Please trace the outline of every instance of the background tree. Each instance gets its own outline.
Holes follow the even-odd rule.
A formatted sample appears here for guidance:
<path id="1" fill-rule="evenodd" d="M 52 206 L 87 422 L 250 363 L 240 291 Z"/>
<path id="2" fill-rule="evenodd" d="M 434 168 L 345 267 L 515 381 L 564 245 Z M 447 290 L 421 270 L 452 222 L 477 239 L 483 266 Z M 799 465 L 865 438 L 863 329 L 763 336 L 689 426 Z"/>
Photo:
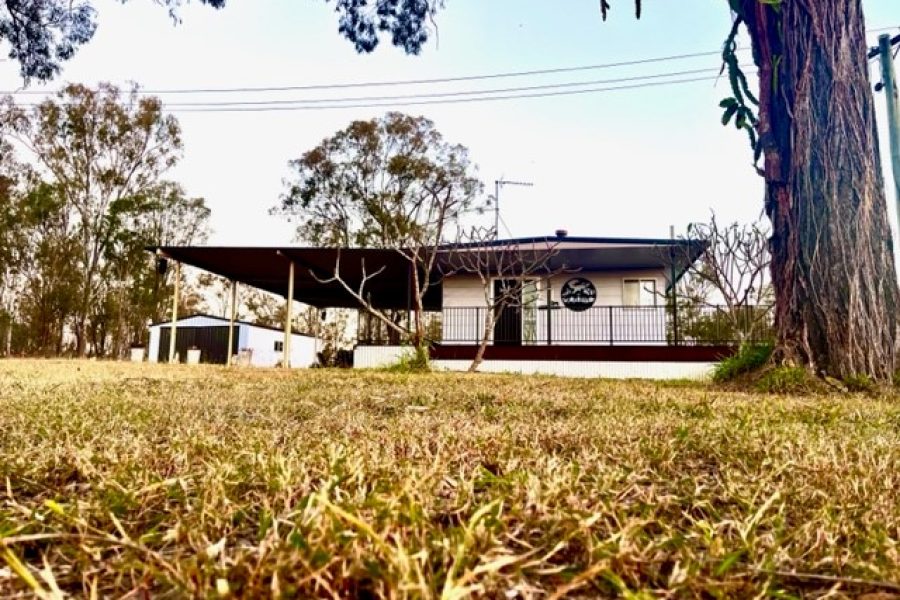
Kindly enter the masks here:
<path id="1" fill-rule="evenodd" d="M 772 304 L 774 298 L 770 278 L 770 255 L 768 251 L 769 230 L 765 223 L 760 223 L 720 225 L 713 212 L 708 223 L 691 224 L 684 239 L 706 242 L 706 251 L 697 261 L 691 261 L 686 247 L 679 247 L 673 254 L 669 250 L 663 258 L 690 265 L 675 287 L 675 300 L 678 304 L 679 337 L 682 341 L 697 340 L 720 342 L 758 341 L 771 334 Z"/>
<path id="2" fill-rule="evenodd" d="M 79 296 L 73 323 L 77 354 L 85 355 L 92 344 L 96 352 L 104 350 L 98 343 L 108 318 L 110 296 L 122 280 L 115 265 L 123 258 L 122 249 L 130 243 L 126 238 L 141 239 L 128 232 L 137 226 L 148 199 L 158 192 L 162 174 L 175 164 L 181 152 L 180 129 L 174 117 L 164 116 L 159 98 L 139 96 L 136 87 L 124 95 L 114 86 L 102 83 L 96 91 L 81 85 L 69 85 L 59 92 L 55 100 L 47 100 L 27 112 L 7 98 L 0 109 L 0 132 L 9 136 L 29 152 L 39 175 L 52 183 L 54 192 L 63 204 L 70 233 L 78 240 L 78 252 L 72 265 L 80 275 Z M 87 330 L 92 323 L 96 331 Z"/>
<path id="3" fill-rule="evenodd" d="M 411 334 L 398 322 L 397 314 L 377 309 L 369 302 L 364 289 L 351 287 L 340 276 L 340 265 L 336 264 L 332 281 L 340 283 L 359 303 L 362 309 L 419 348 L 425 340 L 424 296 L 434 282 L 431 278 L 441 243 L 454 234 L 463 215 L 470 211 L 483 209 L 486 203 L 479 198 L 483 185 L 475 178 L 466 147 L 447 143 L 429 119 L 388 112 L 383 118 L 355 122 L 290 163 L 294 173 L 282 198 L 279 211 L 298 220 L 297 237 L 304 242 L 320 246 L 347 248 L 361 247 L 393 249 L 411 265 L 413 329 Z M 370 278 L 380 275 L 377 271 L 366 274 Z"/>
<path id="4" fill-rule="evenodd" d="M 114 325 L 105 335 L 95 326 L 104 321 L 90 321 L 98 342 L 109 337 L 110 355 L 123 356 L 130 345 L 146 343 L 147 321 L 158 321 L 169 318 L 170 302 L 175 273 L 168 268 L 164 274 L 156 268 L 155 259 L 147 253 L 146 246 L 189 245 L 205 242 L 208 237 L 210 212 L 203 198 L 189 198 L 179 184 L 165 181 L 149 188 L 146 192 L 117 203 L 110 212 L 111 227 L 115 232 L 106 252 L 103 276 L 107 283 L 104 314 Z M 186 302 L 191 299 L 190 273 L 183 269 L 184 298 Z M 191 301 L 180 314 L 195 312 L 199 307 L 196 301 Z"/>
<path id="5" fill-rule="evenodd" d="M 11 352 L 12 330 L 15 292 L 21 258 L 18 251 L 25 243 L 21 233 L 21 229 L 17 224 L 19 218 L 18 211 L 21 195 L 20 183 L 21 175 L 21 166 L 14 161 L 12 148 L 0 137 L 0 355 L 7 355 Z"/>
<path id="6" fill-rule="evenodd" d="M 70 225 L 70 214 L 61 195 L 52 184 L 40 182 L 29 190 L 18 215 L 29 242 L 20 252 L 24 260 L 20 268 L 22 283 L 18 300 L 18 314 L 21 320 L 22 339 L 17 344 L 20 350 L 30 354 L 58 355 L 70 350 L 65 339 L 66 329 L 77 309 L 82 282 L 77 270 L 72 268 L 72 258 L 78 254 L 78 241 Z"/>

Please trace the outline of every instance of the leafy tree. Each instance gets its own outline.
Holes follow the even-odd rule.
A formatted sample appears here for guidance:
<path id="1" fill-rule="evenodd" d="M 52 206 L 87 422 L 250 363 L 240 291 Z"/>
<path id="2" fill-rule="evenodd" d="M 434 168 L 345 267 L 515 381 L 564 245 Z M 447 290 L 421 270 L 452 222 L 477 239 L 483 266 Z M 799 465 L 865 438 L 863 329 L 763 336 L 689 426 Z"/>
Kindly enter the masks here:
<path id="1" fill-rule="evenodd" d="M 61 63 L 72 58 L 78 47 L 89 41 L 96 31 L 96 11 L 91 0 L 1 0 L 0 5 L 0 42 L 6 42 L 9 46 L 8 56 L 19 63 L 21 76 L 26 79 L 50 80 L 61 71 Z M 160 4 L 167 6 L 173 16 L 176 8 L 182 4 L 182 0 L 155 0 Z M 200 0 L 200 2 L 218 8 L 224 7 L 224 0 Z"/>
<path id="2" fill-rule="evenodd" d="M 205 242 L 208 236 L 210 211 L 203 198 L 189 198 L 178 184 L 164 181 L 140 195 L 126 198 L 116 203 L 110 210 L 110 226 L 116 233 L 107 249 L 103 276 L 107 283 L 104 318 L 115 325 L 108 332 L 112 346 L 111 355 L 122 356 L 129 345 L 143 343 L 147 321 L 158 321 L 167 317 L 174 279 L 174 270 L 169 269 L 163 274 L 156 267 L 155 260 L 146 253 L 147 245 L 190 245 Z M 181 278 L 186 293 L 182 295 L 186 304 L 191 299 L 186 272 Z M 108 337 L 97 331 L 95 335 L 98 342 Z"/>
<path id="3" fill-rule="evenodd" d="M 69 350 L 64 332 L 77 308 L 82 282 L 76 269 L 72 269 L 72 259 L 78 253 L 78 241 L 70 225 L 70 213 L 66 208 L 64 198 L 52 184 L 40 181 L 34 183 L 27 192 L 18 208 L 17 217 L 23 244 L 17 248 L 21 262 L 17 274 L 20 284 L 17 289 L 15 314 L 18 318 L 21 338 L 14 342 L 17 351 L 29 354 L 58 355 Z"/>
<path id="4" fill-rule="evenodd" d="M 5 42 L 9 47 L 8 57 L 19 63 L 23 79 L 51 80 L 61 72 L 61 63 L 72 58 L 80 46 L 90 41 L 97 29 L 97 14 L 93 0 L 0 0 L 0 43 Z M 339 32 L 354 42 L 358 51 L 372 51 L 378 44 L 378 33 L 391 32 L 394 44 L 403 47 L 408 53 L 417 53 L 428 37 L 426 18 L 433 16 L 441 0 L 335 0 L 335 8 L 339 15 Z M 177 20 L 176 10 L 185 0 L 155 0 L 157 4 L 167 7 L 171 16 Z M 225 0 L 198 0 L 202 3 L 217 9 L 225 6 Z"/>
<path id="5" fill-rule="evenodd" d="M 424 296 L 434 283 L 431 279 L 440 244 L 454 234 L 462 215 L 469 211 L 484 209 L 484 202 L 478 199 L 483 186 L 476 178 L 465 147 L 446 142 L 429 119 L 388 112 L 383 118 L 355 122 L 290 163 L 295 172 L 281 201 L 280 211 L 298 219 L 298 239 L 311 244 L 334 247 L 392 248 L 409 263 L 412 282 L 412 306 L 414 325 L 410 341 L 419 348 L 425 341 Z M 352 287 L 340 277 L 339 265 L 335 265 L 333 281 L 340 283 L 358 302 L 365 311 L 402 336 L 408 333 L 392 314 L 375 308 L 368 300 L 364 289 Z"/>
<path id="6" fill-rule="evenodd" d="M 70 267 L 80 274 L 79 297 L 73 323 L 77 354 L 87 354 L 92 340 L 95 351 L 99 351 L 97 333 L 88 331 L 89 324 L 101 325 L 110 315 L 96 313 L 109 308 L 106 296 L 117 281 L 116 263 L 122 261 L 122 244 L 128 244 L 128 231 L 137 225 L 136 214 L 153 206 L 147 200 L 157 192 L 163 173 L 176 163 L 181 150 L 180 129 L 174 117 L 164 115 L 158 98 L 138 95 L 136 87 L 124 94 L 114 86 L 102 83 L 95 91 L 79 84 L 66 86 L 54 99 L 46 100 L 28 112 L 7 98 L 0 107 L 0 133 L 9 135 L 29 151 L 40 176 L 51 182 L 65 210 L 67 226 L 78 241 L 77 253 L 70 257 Z"/>
<path id="7" fill-rule="evenodd" d="M 19 273 L 23 258 L 21 250 L 27 242 L 19 223 L 21 217 L 19 213 L 23 195 L 21 183 L 23 176 L 23 166 L 14 161 L 13 148 L 0 138 L 0 355 L 7 355 L 11 353 L 12 345 L 12 332 L 15 315 L 15 299 L 20 279 Z"/>

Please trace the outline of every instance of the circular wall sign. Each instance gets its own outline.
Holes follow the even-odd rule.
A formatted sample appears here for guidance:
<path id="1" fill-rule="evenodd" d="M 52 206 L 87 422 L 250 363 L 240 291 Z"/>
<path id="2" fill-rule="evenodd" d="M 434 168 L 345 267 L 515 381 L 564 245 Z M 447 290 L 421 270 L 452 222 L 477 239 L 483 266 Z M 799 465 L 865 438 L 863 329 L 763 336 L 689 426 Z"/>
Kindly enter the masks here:
<path id="1" fill-rule="evenodd" d="M 597 294 L 594 284 L 590 281 L 584 278 L 574 278 L 565 282 L 561 290 L 560 295 L 563 305 L 570 310 L 578 312 L 587 310 L 593 306 L 596 300 Z"/>

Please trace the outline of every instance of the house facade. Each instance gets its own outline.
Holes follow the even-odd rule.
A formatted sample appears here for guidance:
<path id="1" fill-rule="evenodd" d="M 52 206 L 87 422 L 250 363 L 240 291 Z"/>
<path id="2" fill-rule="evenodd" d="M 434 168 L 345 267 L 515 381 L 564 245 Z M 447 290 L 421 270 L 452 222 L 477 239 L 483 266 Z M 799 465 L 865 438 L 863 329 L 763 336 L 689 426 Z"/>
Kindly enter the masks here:
<path id="1" fill-rule="evenodd" d="M 491 344 L 526 345 L 545 345 L 621 343 L 646 343 L 661 344 L 667 341 L 667 316 L 665 292 L 668 282 L 663 268 L 626 271 L 580 272 L 547 276 L 525 276 L 516 284 L 522 287 L 520 296 L 507 303 L 497 302 L 497 289 L 508 279 L 492 278 L 487 282 L 474 275 L 459 275 L 446 278 L 442 285 L 442 343 L 479 343 L 485 333 L 485 311 L 495 310 L 499 313 L 487 336 Z"/>
<path id="2" fill-rule="evenodd" d="M 392 249 L 278 247 L 163 247 L 150 249 L 160 255 L 272 293 L 319 308 L 360 308 L 359 289 L 370 307 L 396 315 L 409 315 L 415 292 L 414 280 L 431 282 L 421 301 L 427 316 L 431 358 L 438 368 L 467 369 L 485 341 L 481 370 L 609 377 L 701 377 L 719 360 L 733 352 L 739 341 L 734 332 L 716 333 L 716 307 L 701 307 L 683 315 L 668 295 L 672 286 L 705 251 L 705 244 L 699 241 L 643 238 L 570 237 L 559 231 L 555 236 L 523 238 L 441 246 L 429 273 Z M 353 355 L 355 367 L 380 367 L 396 362 L 407 349 L 391 344 L 395 336 L 373 334 L 368 326 L 360 329 Z M 703 336 L 684 321 L 707 319 Z"/>
<path id="3" fill-rule="evenodd" d="M 502 240 L 478 247 L 449 249 L 441 282 L 440 333 L 431 350 L 436 367 L 457 370 L 468 368 L 483 342 L 486 346 L 479 370 L 554 374 L 572 376 L 673 378 L 705 376 L 720 358 L 732 351 L 732 340 L 678 340 L 678 316 L 669 299 L 671 286 L 706 249 L 700 242 L 627 238 L 571 238 L 558 236 Z M 381 366 L 396 361 L 403 352 L 403 348 L 360 343 L 355 351 L 355 366 Z M 467 251 L 480 254 L 478 260 L 451 257 Z"/>

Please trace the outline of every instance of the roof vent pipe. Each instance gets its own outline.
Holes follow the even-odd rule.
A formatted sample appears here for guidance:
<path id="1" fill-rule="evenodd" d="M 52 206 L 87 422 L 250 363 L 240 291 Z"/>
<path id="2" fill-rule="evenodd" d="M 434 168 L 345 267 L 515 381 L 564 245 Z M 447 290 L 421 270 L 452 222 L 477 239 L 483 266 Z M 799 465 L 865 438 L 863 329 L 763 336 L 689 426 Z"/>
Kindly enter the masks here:
<path id="1" fill-rule="evenodd" d="M 561 239 L 567 237 L 569 232 L 565 229 L 557 229 L 555 232 L 556 237 Z"/>

